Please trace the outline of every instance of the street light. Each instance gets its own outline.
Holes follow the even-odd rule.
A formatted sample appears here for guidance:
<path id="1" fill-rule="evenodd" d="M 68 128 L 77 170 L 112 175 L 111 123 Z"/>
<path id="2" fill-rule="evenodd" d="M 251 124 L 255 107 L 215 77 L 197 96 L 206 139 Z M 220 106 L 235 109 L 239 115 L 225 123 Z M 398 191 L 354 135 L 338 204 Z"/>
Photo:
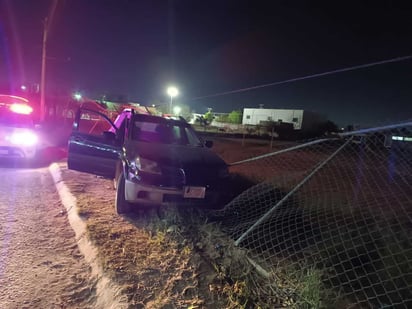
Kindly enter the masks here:
<path id="1" fill-rule="evenodd" d="M 169 113 L 172 114 L 172 107 L 173 97 L 177 96 L 179 92 L 177 91 L 179 90 L 175 87 L 172 86 L 167 89 L 167 92 L 170 97 L 170 100 Z"/>

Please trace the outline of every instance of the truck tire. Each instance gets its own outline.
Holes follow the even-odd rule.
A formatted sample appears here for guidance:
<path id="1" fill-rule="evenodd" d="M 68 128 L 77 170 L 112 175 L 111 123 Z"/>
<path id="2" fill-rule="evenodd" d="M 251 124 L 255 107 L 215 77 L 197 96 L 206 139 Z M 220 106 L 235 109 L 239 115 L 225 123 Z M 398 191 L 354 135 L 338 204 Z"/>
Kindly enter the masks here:
<path id="1" fill-rule="evenodd" d="M 130 212 L 131 211 L 131 207 L 130 203 L 126 201 L 125 196 L 125 178 L 123 173 L 122 172 L 118 178 L 116 189 L 115 210 L 117 214 L 126 214 Z"/>
<path id="2" fill-rule="evenodd" d="M 122 166 L 123 168 L 121 161 L 120 161 L 116 163 L 115 176 L 114 174 L 113 183 L 113 189 L 116 190 L 117 188 L 117 184 L 119 179 L 122 172 Z"/>

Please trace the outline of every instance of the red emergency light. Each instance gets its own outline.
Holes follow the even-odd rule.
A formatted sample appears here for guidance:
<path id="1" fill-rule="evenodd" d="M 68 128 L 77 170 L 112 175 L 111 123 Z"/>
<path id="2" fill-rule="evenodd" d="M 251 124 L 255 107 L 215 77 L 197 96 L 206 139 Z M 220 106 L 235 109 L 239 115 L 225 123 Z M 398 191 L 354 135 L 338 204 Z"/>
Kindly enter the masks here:
<path id="1" fill-rule="evenodd" d="M 32 113 L 33 112 L 33 108 L 30 106 L 26 104 L 14 103 L 10 105 L 10 110 L 15 113 L 28 115 Z"/>

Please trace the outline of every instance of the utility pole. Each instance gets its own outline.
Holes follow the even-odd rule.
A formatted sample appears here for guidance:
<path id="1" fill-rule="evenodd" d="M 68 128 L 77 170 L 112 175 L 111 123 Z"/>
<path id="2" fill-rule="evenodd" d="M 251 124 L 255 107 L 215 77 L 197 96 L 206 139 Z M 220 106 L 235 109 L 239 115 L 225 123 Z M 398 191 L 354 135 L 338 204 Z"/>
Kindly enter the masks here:
<path id="1" fill-rule="evenodd" d="M 47 16 L 44 20 L 43 40 L 42 49 L 42 59 L 41 72 L 40 93 L 40 120 L 42 123 L 45 119 L 45 87 L 46 65 L 46 48 L 47 44 L 48 24 L 48 20 Z"/>
<path id="2" fill-rule="evenodd" d="M 57 6 L 59 0 L 52 0 L 51 6 L 49 12 L 47 16 L 44 20 L 43 36 L 42 49 L 42 59 L 41 70 L 40 93 L 40 120 L 42 123 L 45 119 L 46 113 L 45 103 L 46 75 L 46 67 L 47 55 L 46 51 L 49 28 L 49 26 L 52 24 Z"/>

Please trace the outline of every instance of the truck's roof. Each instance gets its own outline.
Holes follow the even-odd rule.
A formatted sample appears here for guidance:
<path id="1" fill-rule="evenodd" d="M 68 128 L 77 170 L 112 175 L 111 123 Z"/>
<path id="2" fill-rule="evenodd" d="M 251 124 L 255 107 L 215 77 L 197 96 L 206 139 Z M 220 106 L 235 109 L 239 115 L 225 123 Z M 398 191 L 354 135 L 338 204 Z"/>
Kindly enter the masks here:
<path id="1" fill-rule="evenodd" d="M 172 123 L 180 125 L 188 125 L 186 121 L 182 118 L 162 117 L 162 116 L 143 114 L 134 114 L 134 120 L 145 122 L 162 123 Z"/>

